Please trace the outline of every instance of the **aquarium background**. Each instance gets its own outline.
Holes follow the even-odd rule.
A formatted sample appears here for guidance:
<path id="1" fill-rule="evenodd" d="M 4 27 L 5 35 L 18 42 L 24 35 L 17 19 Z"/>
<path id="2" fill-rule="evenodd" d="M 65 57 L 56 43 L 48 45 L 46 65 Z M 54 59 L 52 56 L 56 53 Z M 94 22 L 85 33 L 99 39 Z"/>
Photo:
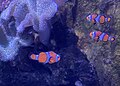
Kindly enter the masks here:
<path id="1" fill-rule="evenodd" d="M 20 39 L 16 37 L 17 30 L 16 29 L 16 21 L 19 22 L 22 16 L 26 13 L 28 13 L 28 10 L 21 0 L 20 0 L 20 4 L 15 12 L 17 16 L 13 16 L 8 20 L 2 20 L 0 15 L 0 61 L 0 86 L 120 86 L 120 8 L 120 1 L 118 0 L 65 0 L 61 0 L 62 1 L 57 0 L 57 5 L 59 6 L 56 13 L 53 15 L 51 14 L 52 17 L 47 22 L 49 29 L 50 27 L 50 31 L 49 44 L 45 45 L 38 40 L 32 41 L 35 39 L 34 36 L 35 31 L 33 31 L 33 26 L 26 27 L 23 33 L 19 35 Z M 51 64 L 43 64 L 36 61 L 30 59 L 30 54 L 34 53 L 38 54 L 41 52 L 46 52 L 49 51 L 53 51 L 61 56 L 61 61 Z M 110 35 L 116 36 L 114 42 L 97 42 L 93 40 L 89 37 L 89 32 L 99 30 L 100 27 L 100 30 Z M 92 13 L 95 13 L 107 15 L 111 16 L 111 22 L 100 25 L 90 23 L 86 20 L 86 16 Z M 9 5 L 13 0 L 0 0 L 0 14 L 9 7 Z M 24 8 L 24 13 L 21 12 L 23 6 Z M 14 0 L 15 4 L 18 1 Z M 6 3 L 2 5 L 3 1 Z M 20 11 L 21 13 L 21 15 L 18 15 Z M 35 23 L 35 24 L 37 28 L 37 23 Z M 66 3 L 61 3 L 63 1 Z M 45 0 L 46 2 L 49 0 Z"/>

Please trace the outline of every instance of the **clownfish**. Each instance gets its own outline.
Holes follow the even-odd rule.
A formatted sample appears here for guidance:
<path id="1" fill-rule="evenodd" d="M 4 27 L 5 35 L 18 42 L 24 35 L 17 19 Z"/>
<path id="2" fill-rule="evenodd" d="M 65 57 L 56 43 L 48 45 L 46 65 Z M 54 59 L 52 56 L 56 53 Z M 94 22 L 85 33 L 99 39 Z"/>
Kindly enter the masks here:
<path id="1" fill-rule="evenodd" d="M 95 24 L 95 23 L 99 23 L 102 24 L 106 22 L 110 22 L 111 20 L 111 18 L 109 16 L 108 18 L 103 15 L 97 14 L 91 14 L 87 16 L 86 19 L 91 22 Z"/>
<path id="2" fill-rule="evenodd" d="M 94 32 L 90 32 L 90 34 L 89 34 L 91 38 L 97 41 L 110 41 L 112 42 L 116 39 L 112 36 L 107 35 L 109 34 L 103 33 L 100 31 L 92 31 Z"/>
<path id="3" fill-rule="evenodd" d="M 56 62 L 60 61 L 60 55 L 59 55 L 52 51 L 48 51 L 50 52 L 40 52 L 39 55 L 33 54 L 30 55 L 30 59 L 34 60 L 38 60 L 38 62 L 46 64 L 47 63 L 51 64 Z"/>

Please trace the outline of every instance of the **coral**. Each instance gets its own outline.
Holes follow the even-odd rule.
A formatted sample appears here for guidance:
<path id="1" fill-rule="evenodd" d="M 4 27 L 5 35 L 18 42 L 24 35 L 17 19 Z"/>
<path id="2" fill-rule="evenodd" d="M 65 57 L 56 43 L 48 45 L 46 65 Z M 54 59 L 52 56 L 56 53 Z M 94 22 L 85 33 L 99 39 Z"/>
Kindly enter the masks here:
<path id="1" fill-rule="evenodd" d="M 17 38 L 10 38 L 12 39 L 8 39 L 10 40 L 8 46 L 4 48 L 5 47 L 0 46 L 0 50 L 1 48 L 0 52 L 1 56 L 0 54 L 0 60 L 4 61 L 13 60 L 14 58 L 18 53 L 17 53 L 19 49 L 20 45 L 18 44 L 18 40 L 20 39 Z M 12 41 L 11 42 L 11 40 L 12 40 Z"/>
<path id="2" fill-rule="evenodd" d="M 2 12 L 1 17 L 1 19 L 8 20 L 9 20 L 10 17 L 13 16 L 15 17 L 16 23 L 17 33 L 22 33 L 26 27 L 31 26 L 33 26 L 33 29 L 39 33 L 40 40 L 43 44 L 47 45 L 48 43 L 50 32 L 50 27 L 49 29 L 47 21 L 51 19 L 51 16 L 52 18 L 57 11 L 58 5 L 58 4 L 61 5 L 64 0 L 58 2 L 58 0 L 31 0 L 13 0 L 10 4 L 8 8 Z"/>
<path id="3" fill-rule="evenodd" d="M 28 26 L 33 26 L 33 29 L 39 34 L 40 42 L 44 44 L 44 45 L 48 45 L 50 33 L 50 28 L 48 24 L 49 24 L 48 22 L 55 14 L 56 13 L 59 6 L 63 5 L 66 0 L 18 0 L 12 0 L 7 8 L 1 13 L 0 18 L 0 24 L 1 28 L 3 31 L 6 38 L 4 37 L 6 40 L 6 42 L 3 42 L 8 44 L 5 47 L 1 46 L 0 47 L 1 60 L 8 61 L 6 60 L 10 60 L 14 58 L 21 45 L 21 44 L 27 46 L 27 44 L 30 44 L 31 38 L 29 37 L 27 38 L 30 38 L 30 42 L 29 40 L 24 40 L 26 41 L 21 40 L 21 34 L 24 32 L 25 28 L 30 27 Z M 12 16 L 13 16 L 15 20 L 15 24 L 16 30 L 13 32 L 16 33 L 16 36 L 9 36 L 7 35 L 12 32 L 9 32 L 13 30 L 13 28 L 9 28 L 5 25 L 3 24 L 6 22 L 8 22 L 9 25 L 9 20 L 10 20 Z M 10 56 L 10 52 L 12 53 Z M 27 33 L 28 32 L 24 33 L 27 34 Z M 18 40 L 13 40 L 16 39 Z M 15 50 L 14 52 L 12 51 Z M 6 33 L 7 32 L 9 33 Z M 9 39 L 11 40 L 8 40 Z"/>
<path id="4" fill-rule="evenodd" d="M 39 32 L 40 37 L 40 41 L 44 44 L 47 44 L 48 43 L 50 31 L 48 26 L 47 25 L 47 19 L 48 21 L 51 17 L 55 16 L 54 15 L 57 11 L 57 4 L 51 0 L 18 0 L 20 1 L 16 0 L 13 0 L 10 4 L 8 8 L 2 12 L 1 17 L 1 19 L 7 20 L 12 16 L 14 16 L 16 21 L 16 25 L 17 31 L 18 33 L 22 33 L 26 27 L 31 26 L 33 26 L 33 29 L 38 32 Z M 20 12 L 21 13 L 23 13 L 22 17 L 21 15 Z M 25 9 L 27 8 L 27 10 L 23 10 Z"/>
<path id="5" fill-rule="evenodd" d="M 6 8 L 7 8 L 9 4 L 12 0 L 0 0 L 0 11 L 2 11 Z"/>

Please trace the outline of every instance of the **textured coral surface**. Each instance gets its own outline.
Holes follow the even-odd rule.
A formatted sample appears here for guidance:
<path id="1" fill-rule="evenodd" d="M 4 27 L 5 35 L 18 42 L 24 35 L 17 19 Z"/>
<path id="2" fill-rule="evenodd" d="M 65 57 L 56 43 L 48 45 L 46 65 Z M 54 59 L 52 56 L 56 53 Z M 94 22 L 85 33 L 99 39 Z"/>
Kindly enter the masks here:
<path id="1" fill-rule="evenodd" d="M 26 27 L 31 26 L 33 26 L 33 29 L 38 32 L 40 36 L 40 40 L 43 44 L 47 44 L 49 39 L 50 30 L 49 30 L 50 28 L 48 27 L 47 20 L 49 20 L 54 16 L 57 11 L 57 9 L 58 5 L 52 0 L 18 0 L 20 1 L 16 0 L 12 0 L 14 1 L 11 1 L 8 7 L 8 8 L 5 9 L 1 14 L 1 19 L 7 20 L 6 21 L 10 19 L 11 16 L 15 16 L 14 17 L 16 21 L 15 24 L 16 22 L 17 33 L 22 33 Z"/>
<path id="2" fill-rule="evenodd" d="M 97 71 L 97 73 L 99 77 L 101 86 L 120 86 L 120 46 L 120 9 L 120 1 L 118 0 L 73 0 L 77 2 L 72 5 L 71 4 L 68 6 L 72 6 L 71 9 L 68 14 L 68 25 L 73 28 L 76 34 L 79 38 L 78 43 L 80 49 L 85 53 L 86 53 L 87 57 L 90 61 L 95 67 Z M 111 42 L 96 42 L 90 39 L 89 34 L 92 31 L 99 30 L 100 27 L 101 27 L 102 27 L 101 31 L 109 34 L 115 36 L 116 39 L 115 42 L 109 43 Z M 99 26 L 91 24 L 90 22 L 86 21 L 85 17 L 91 13 L 98 13 L 111 16 L 111 22 L 106 24 L 102 24 L 99 28 Z M 77 13 L 76 14 L 76 15 L 73 14 Z"/>

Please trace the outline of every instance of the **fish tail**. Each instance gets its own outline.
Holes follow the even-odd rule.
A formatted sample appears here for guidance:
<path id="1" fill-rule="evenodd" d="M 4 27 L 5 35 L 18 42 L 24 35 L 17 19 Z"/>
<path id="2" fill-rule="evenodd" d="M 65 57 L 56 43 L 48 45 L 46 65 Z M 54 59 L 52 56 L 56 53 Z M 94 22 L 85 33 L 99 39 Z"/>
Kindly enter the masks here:
<path id="1" fill-rule="evenodd" d="M 33 60 L 38 60 L 38 55 L 34 54 L 32 54 L 28 57 Z"/>
<path id="2" fill-rule="evenodd" d="M 106 23 L 107 22 L 110 22 L 111 18 L 105 18 Z"/>
<path id="3" fill-rule="evenodd" d="M 115 37 L 111 36 L 109 36 L 108 40 L 112 42 L 115 40 Z"/>
<path id="4" fill-rule="evenodd" d="M 108 18 L 105 18 L 105 22 L 109 21 L 108 20 Z"/>
<path id="5" fill-rule="evenodd" d="M 56 61 L 57 63 L 60 59 L 60 55 L 56 54 Z"/>
<path id="6" fill-rule="evenodd" d="M 108 39 L 110 42 L 111 38 L 110 35 Z"/>

